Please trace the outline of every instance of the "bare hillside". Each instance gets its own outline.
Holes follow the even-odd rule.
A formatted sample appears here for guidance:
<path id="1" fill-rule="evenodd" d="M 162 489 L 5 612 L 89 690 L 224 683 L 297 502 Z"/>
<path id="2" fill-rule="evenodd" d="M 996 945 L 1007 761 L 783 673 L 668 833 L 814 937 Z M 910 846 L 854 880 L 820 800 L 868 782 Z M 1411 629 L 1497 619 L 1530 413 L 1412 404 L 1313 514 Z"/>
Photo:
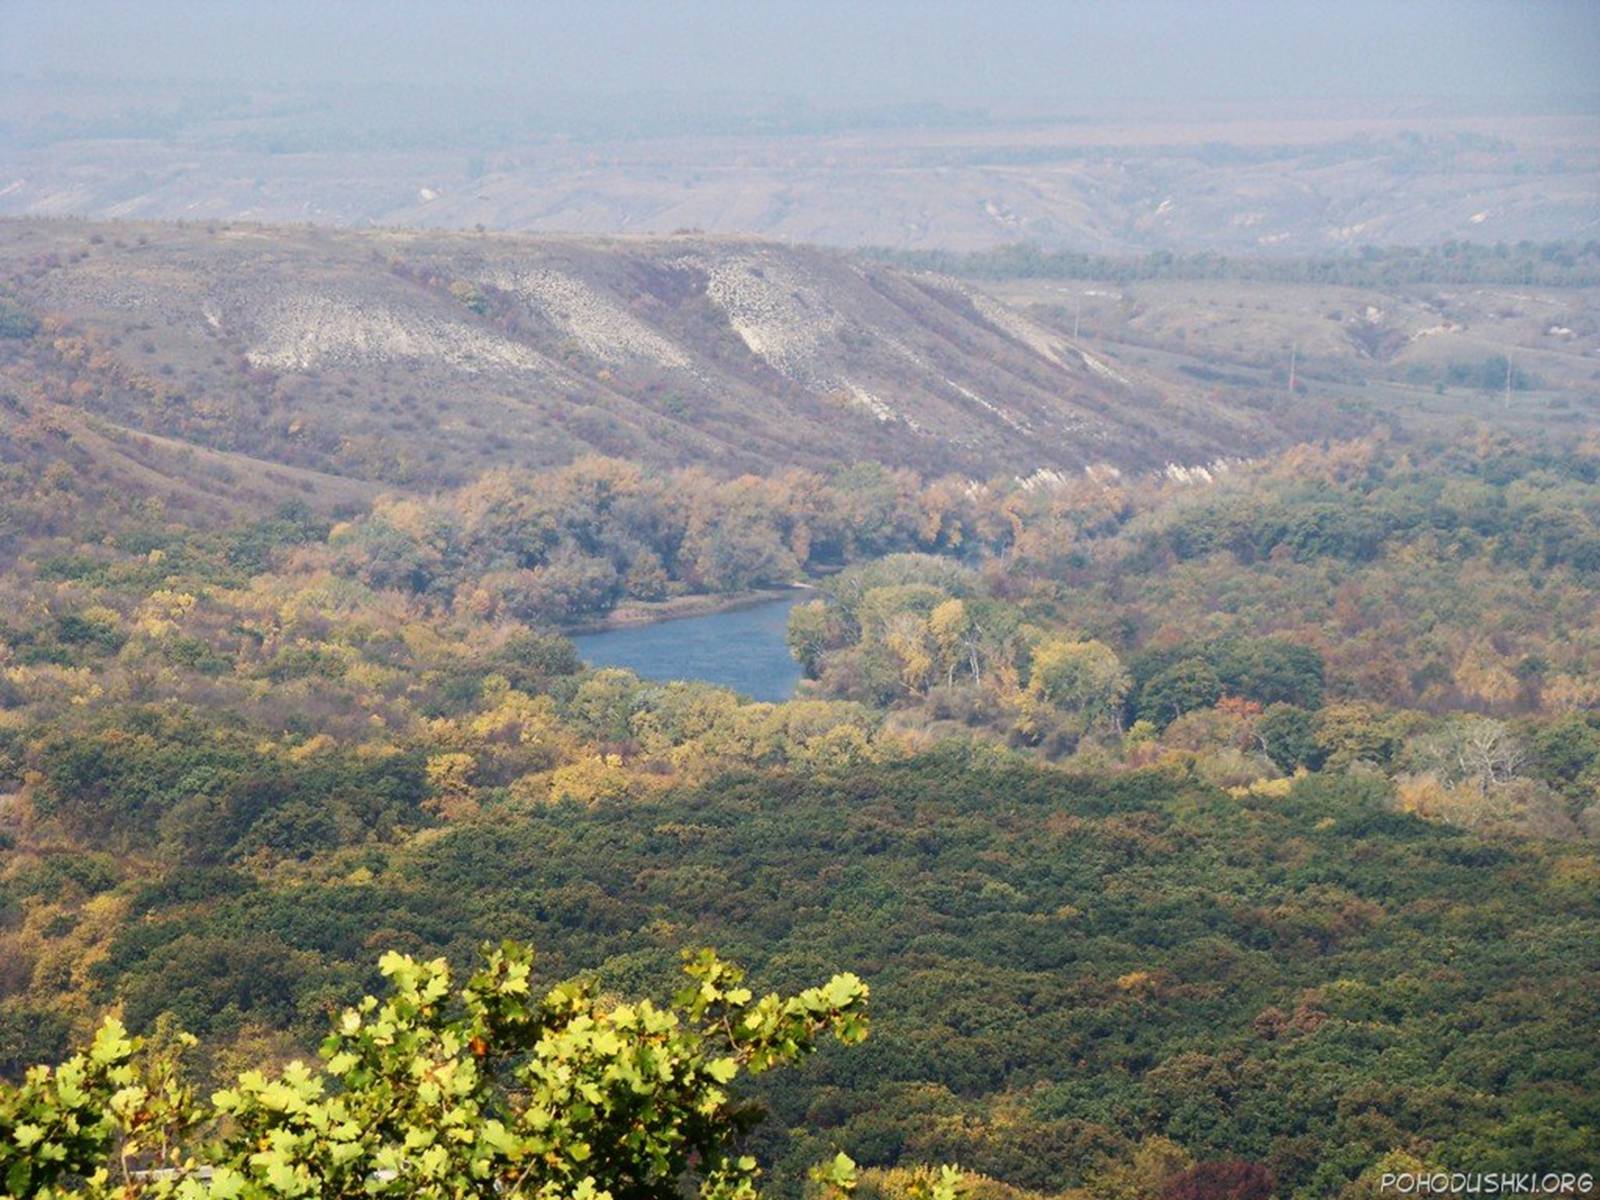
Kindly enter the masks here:
<path id="1" fill-rule="evenodd" d="M 1317 412 L 1353 402 L 1405 424 L 1456 428 L 1464 417 L 1535 434 L 1559 429 L 1592 430 L 1600 413 L 1600 289 L 1586 287 L 1432 284 L 1384 287 L 1226 280 L 1146 281 L 1008 279 L 984 283 L 997 300 L 1062 333 L 1077 328 L 1085 342 L 1177 387 L 1183 380 L 1208 386 L 1216 396 L 1286 395 L 1290 365 L 1295 369 L 1296 396 L 1286 404 L 1301 423 Z"/>
<path id="2" fill-rule="evenodd" d="M 699 236 L 607 240 L 259 227 L 15 221 L 0 225 L 0 270 L 13 302 L 40 324 L 34 337 L 7 343 L 12 392 L 85 411 L 118 425 L 265 460 L 395 485 L 426 486 L 456 481 L 495 463 L 552 464 L 592 451 L 667 465 L 699 464 L 720 473 L 790 464 L 821 465 L 862 458 L 974 474 L 1078 468 L 1100 462 L 1141 469 L 1252 452 L 1286 436 L 1254 410 L 1155 379 L 963 283 L 853 262 L 826 251 Z"/>

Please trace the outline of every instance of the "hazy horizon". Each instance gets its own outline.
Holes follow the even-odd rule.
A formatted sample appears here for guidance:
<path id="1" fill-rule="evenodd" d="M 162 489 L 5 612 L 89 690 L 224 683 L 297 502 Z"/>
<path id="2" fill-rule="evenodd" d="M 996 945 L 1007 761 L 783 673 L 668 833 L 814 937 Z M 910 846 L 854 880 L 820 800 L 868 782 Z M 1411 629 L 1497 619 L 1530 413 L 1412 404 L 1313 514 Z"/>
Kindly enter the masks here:
<path id="1" fill-rule="evenodd" d="M 1600 5 L 1570 1 L 1447 0 L 1311 2 L 1065 4 L 888 0 L 870 5 L 599 0 L 592 4 L 236 4 L 157 0 L 139 6 L 17 0 L 0 7 L 0 215 L 237 219 L 601 233 L 666 232 L 680 227 L 835 245 L 961 250 L 1018 242 L 1107 253 L 1179 248 L 1277 254 L 1339 252 L 1361 243 L 1427 245 L 1454 238 L 1498 242 L 1592 236 L 1600 224 Z"/>
<path id="2" fill-rule="evenodd" d="M 295 0 L 263 7 L 167 0 L 131 6 L 94 2 L 68 5 L 16 0 L 0 12 L 0 74 L 44 82 L 54 75 L 178 86 L 289 87 L 401 85 L 616 97 L 642 94 L 784 96 L 824 108 L 835 104 L 932 102 L 957 107 L 1042 108 L 1109 100 L 1165 102 L 1446 98 L 1467 103 L 1587 103 L 1600 94 L 1592 65 L 1600 59 L 1600 6 L 1584 2 L 1508 3 L 1501 0 L 1268 4 L 1239 0 L 1202 5 L 1159 0 L 1127 5 L 912 2 L 747 5 L 718 0 L 669 5 L 608 0 L 586 5 L 487 6 L 452 4 L 400 8 L 364 0 L 334 6 Z"/>

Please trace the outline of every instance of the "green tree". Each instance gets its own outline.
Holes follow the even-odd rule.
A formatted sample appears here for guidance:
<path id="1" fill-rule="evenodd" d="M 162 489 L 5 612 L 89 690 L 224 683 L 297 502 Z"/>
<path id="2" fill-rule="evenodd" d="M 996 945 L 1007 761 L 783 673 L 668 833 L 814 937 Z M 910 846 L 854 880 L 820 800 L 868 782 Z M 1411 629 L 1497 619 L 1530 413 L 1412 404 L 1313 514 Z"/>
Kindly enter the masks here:
<path id="1" fill-rule="evenodd" d="M 797 606 L 790 610 L 787 628 L 786 639 L 791 655 L 800 665 L 807 678 L 815 679 L 819 676 L 823 655 L 839 635 L 828 604 L 822 600 L 814 600 Z"/>
<path id="2" fill-rule="evenodd" d="M 185 1036 L 164 1038 L 150 1046 L 129 1037 L 120 1022 L 109 1018 L 96 1034 L 89 1048 L 56 1067 L 32 1067 L 19 1087 L 0 1087 L 0 1180 L 7 1196 L 52 1198 L 82 1193 L 92 1196 L 137 1195 L 139 1189 L 123 1192 L 111 1186 L 113 1165 L 118 1167 L 119 1182 L 128 1178 L 129 1163 L 156 1161 L 164 1164 L 182 1161 L 176 1143 L 199 1122 L 199 1109 L 179 1070 L 179 1056 L 194 1040 Z"/>
<path id="3" fill-rule="evenodd" d="M 1223 694 L 1224 686 L 1215 669 L 1203 658 L 1194 657 L 1184 659 L 1157 673 L 1144 684 L 1138 695 L 1137 712 L 1140 717 L 1150 719 L 1163 728 L 1184 713 L 1212 706 Z"/>
<path id="4" fill-rule="evenodd" d="M 210 1110 L 194 1102 L 170 1055 L 149 1059 L 116 1021 L 106 1022 L 90 1050 L 55 1069 L 35 1067 L 20 1088 L 0 1089 L 0 1176 L 11 1196 L 175 1196 L 183 1200 L 266 1200 L 271 1197 L 535 1198 L 539 1200 L 654 1200 L 693 1178 L 703 1200 L 755 1200 L 760 1170 L 742 1146 L 761 1111 L 729 1090 L 737 1077 L 796 1062 L 829 1034 L 848 1044 L 865 1038 L 867 985 L 848 973 L 791 997 L 753 995 L 739 969 L 704 950 L 686 963 L 689 985 L 669 1008 L 611 1001 L 586 982 L 571 982 L 534 994 L 531 950 L 508 942 L 485 953 L 483 967 L 457 992 L 445 959 L 422 962 L 391 951 L 379 963 L 392 992 L 345 1009 L 321 1049 L 322 1069 L 294 1061 L 273 1076 L 253 1069 L 213 1096 Z M 163 1163 L 174 1178 L 128 1173 L 129 1162 Z M 216 1134 L 202 1150 L 184 1139 L 203 1120 Z M 113 1157 L 125 1163 L 113 1185 Z"/>
<path id="5" fill-rule="evenodd" d="M 946 671 L 946 686 L 953 686 L 957 669 L 968 665 L 967 645 L 974 630 L 974 624 L 965 604 L 960 598 L 952 598 L 936 606 L 929 615 L 928 622 L 929 631 L 938 650 L 940 662 Z"/>
<path id="6" fill-rule="evenodd" d="M 698 533 L 686 547 L 695 577 L 708 591 L 731 592 L 789 582 L 799 573 L 799 565 L 774 528 L 764 520 L 744 514 L 729 517 Z"/>
<path id="7" fill-rule="evenodd" d="M 1275 703 L 1266 709 L 1257 723 L 1256 732 L 1267 754 L 1280 769 L 1290 772 L 1302 766 L 1312 769 L 1319 767 L 1323 759 L 1323 751 L 1317 740 L 1315 721 L 1311 713 L 1293 704 Z"/>
<path id="8" fill-rule="evenodd" d="M 1069 637 L 1051 637 L 1042 642 L 1034 649 L 1028 689 L 1030 698 L 1049 705 L 1059 711 L 1079 717 L 1086 726 L 1100 719 L 1117 717 L 1132 684 L 1119 658 L 1110 647 L 1097 640 L 1080 641 Z"/>

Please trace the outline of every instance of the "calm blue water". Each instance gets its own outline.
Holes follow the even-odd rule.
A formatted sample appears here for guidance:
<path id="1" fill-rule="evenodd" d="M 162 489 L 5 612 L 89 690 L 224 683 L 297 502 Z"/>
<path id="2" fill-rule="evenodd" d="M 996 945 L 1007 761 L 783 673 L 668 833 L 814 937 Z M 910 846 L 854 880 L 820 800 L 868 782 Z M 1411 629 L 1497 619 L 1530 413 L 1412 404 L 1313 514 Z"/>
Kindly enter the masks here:
<path id="1" fill-rule="evenodd" d="M 591 665 L 629 668 L 643 678 L 658 680 L 701 680 L 725 686 L 759 700 L 778 701 L 790 699 L 801 676 L 800 667 L 790 656 L 785 640 L 789 609 L 810 596 L 799 590 L 794 595 L 736 610 L 704 616 L 669 620 L 572 637 L 580 656 Z"/>

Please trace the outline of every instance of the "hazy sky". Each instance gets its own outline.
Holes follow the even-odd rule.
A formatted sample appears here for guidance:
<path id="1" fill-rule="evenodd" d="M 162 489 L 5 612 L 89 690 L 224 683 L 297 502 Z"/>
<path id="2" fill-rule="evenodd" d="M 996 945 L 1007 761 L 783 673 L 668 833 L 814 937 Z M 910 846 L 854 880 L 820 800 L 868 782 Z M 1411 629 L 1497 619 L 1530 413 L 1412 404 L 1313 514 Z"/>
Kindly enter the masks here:
<path id="1" fill-rule="evenodd" d="M 0 72 L 30 75 L 63 71 L 120 77 L 260 83 L 473 83 L 540 91 L 760 92 L 800 96 L 815 102 L 935 100 L 957 105 L 1078 103 L 1095 98 L 1452 97 L 1523 100 L 1600 94 L 1600 0 L 1129 0 L 1097 3 L 1002 0 L 808 0 L 576 0 L 512 4 L 406 0 L 0 0 Z"/>

